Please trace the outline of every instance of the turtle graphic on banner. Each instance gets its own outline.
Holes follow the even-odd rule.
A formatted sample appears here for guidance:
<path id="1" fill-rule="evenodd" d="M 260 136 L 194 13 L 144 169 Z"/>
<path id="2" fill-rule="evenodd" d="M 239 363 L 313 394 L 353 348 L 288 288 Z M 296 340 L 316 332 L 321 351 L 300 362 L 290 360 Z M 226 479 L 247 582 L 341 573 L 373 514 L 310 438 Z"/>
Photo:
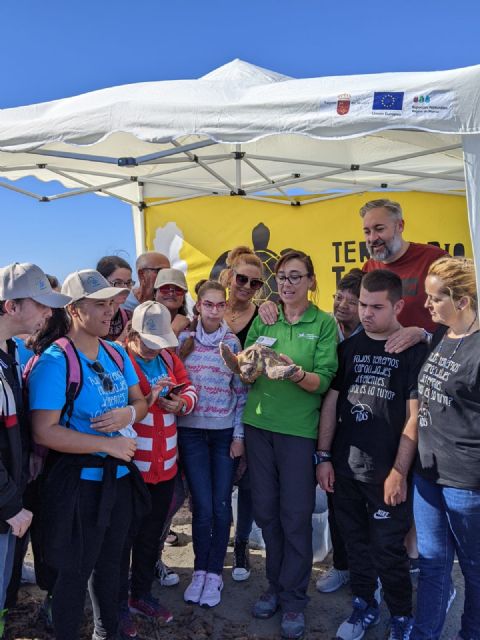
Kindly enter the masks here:
<path id="1" fill-rule="evenodd" d="M 265 224 L 259 223 L 252 229 L 252 243 L 254 252 L 262 261 L 265 279 L 265 283 L 260 293 L 260 298 L 262 301 L 267 300 L 278 301 L 278 296 L 276 282 L 274 272 L 275 265 L 280 256 L 292 249 L 286 248 L 281 250 L 280 254 L 276 253 L 268 247 L 270 239 L 270 230 Z M 210 279 L 217 279 L 222 270 L 226 268 L 226 261 L 230 248 L 219 256 L 215 262 L 210 273 Z"/>

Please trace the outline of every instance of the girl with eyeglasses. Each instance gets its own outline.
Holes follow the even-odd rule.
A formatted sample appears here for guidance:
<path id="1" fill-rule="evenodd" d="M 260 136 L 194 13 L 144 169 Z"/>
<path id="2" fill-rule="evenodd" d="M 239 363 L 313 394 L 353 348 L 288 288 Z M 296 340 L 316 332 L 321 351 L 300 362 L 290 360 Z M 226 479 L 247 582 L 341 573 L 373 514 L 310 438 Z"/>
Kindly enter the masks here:
<path id="1" fill-rule="evenodd" d="M 126 302 L 129 292 L 136 283 L 132 278 L 132 270 L 128 262 L 119 256 L 112 255 L 102 257 L 97 264 L 96 269 L 109 282 L 110 286 L 118 289 L 119 293 L 114 299 L 113 307 L 114 313 L 110 325 L 109 333 L 105 337 L 107 340 L 123 342 L 126 336 L 127 325 L 133 313 L 120 307 Z"/>
<path id="2" fill-rule="evenodd" d="M 272 325 L 265 325 L 259 316 L 254 321 L 247 336 L 246 347 L 257 342 L 270 347 L 283 356 L 286 364 L 295 363 L 298 369 L 289 380 L 271 380 L 263 376 L 259 377 L 250 388 L 243 417 L 255 520 L 261 529 L 266 546 L 266 571 L 269 587 L 254 605 L 252 614 L 258 618 L 270 618 L 280 608 L 282 612 L 281 631 L 282 638 L 302 638 L 305 631 L 304 610 L 308 601 L 307 590 L 312 570 L 312 514 L 314 509 L 316 480 L 313 456 L 315 452 L 321 402 L 337 369 L 337 331 L 334 318 L 310 302 L 308 293 L 316 291 L 316 280 L 311 257 L 300 251 L 290 251 L 282 256 L 276 264 L 275 273 L 281 303 L 278 310 L 278 320 Z"/>
<path id="3" fill-rule="evenodd" d="M 189 327 L 190 323 L 187 310 L 186 301 L 186 296 L 188 288 L 185 276 L 181 270 L 170 268 L 160 270 L 155 280 L 154 291 L 154 299 L 165 306 L 170 311 L 171 317 L 172 328 L 176 335 Z"/>
<path id="4" fill-rule="evenodd" d="M 52 342 L 65 337 L 64 348 L 55 342 L 45 349 L 28 376 L 28 389 L 33 435 L 36 443 L 50 449 L 42 485 L 40 513 L 44 560 L 57 571 L 52 602 L 53 624 L 57 640 L 77 640 L 82 620 L 87 583 L 93 605 L 94 625 L 93 640 L 124 638 L 118 631 L 118 597 L 120 560 L 131 521 L 140 519 L 150 508 L 150 497 L 139 473 L 132 461 L 137 446 L 132 425 L 146 416 L 147 406 L 131 361 L 120 345 L 99 340 L 109 331 L 118 289 L 110 286 L 107 280 L 96 270 L 84 270 L 68 275 L 61 290 L 72 298 L 64 318 L 52 327 Z M 80 373 L 81 384 L 72 389 L 73 368 Z"/>
<path id="5" fill-rule="evenodd" d="M 234 469 L 234 460 L 243 454 L 243 431 L 242 414 L 246 396 L 246 389 L 237 375 L 233 374 L 224 363 L 219 351 L 219 342 L 224 342 L 237 354 L 241 349 L 240 342 L 230 330 L 224 319 L 226 304 L 226 289 L 217 281 L 205 281 L 198 289 L 197 318 L 193 321 L 191 331 L 179 334 L 179 354 L 198 395 L 197 404 L 192 414 L 178 417 L 178 436 L 180 456 L 192 497 L 192 536 L 195 560 L 192 581 L 184 593 L 184 601 L 206 607 L 212 607 L 220 603 L 223 585 L 222 574 L 229 536 L 231 519 L 231 497 Z"/>
<path id="6" fill-rule="evenodd" d="M 243 349 L 249 329 L 258 314 L 258 308 L 253 300 L 260 292 L 264 284 L 262 260 L 247 246 L 237 246 L 228 253 L 226 264 L 226 268 L 220 273 L 219 280 L 227 289 L 228 293 L 227 305 L 224 317 L 231 330 L 238 338 Z M 248 544 L 253 522 L 253 511 L 249 475 L 245 456 L 242 456 L 236 475 L 235 483 L 238 487 L 237 504 L 237 518 L 234 547 L 234 559 L 232 571 L 232 578 L 236 581 L 244 581 L 250 577 L 250 568 Z"/>

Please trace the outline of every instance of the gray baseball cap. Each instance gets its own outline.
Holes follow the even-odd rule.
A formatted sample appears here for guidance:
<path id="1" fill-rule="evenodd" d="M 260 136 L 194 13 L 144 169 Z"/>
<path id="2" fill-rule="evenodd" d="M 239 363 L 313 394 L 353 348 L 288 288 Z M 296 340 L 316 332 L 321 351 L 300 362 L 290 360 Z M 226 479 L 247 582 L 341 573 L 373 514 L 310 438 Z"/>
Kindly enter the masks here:
<path id="1" fill-rule="evenodd" d="M 14 263 L 0 269 L 0 300 L 12 300 L 16 299 L 29 298 L 40 304 L 53 308 L 60 308 L 65 306 L 71 302 L 69 294 L 54 292 L 46 275 L 38 266 L 31 263 Z"/>
<path id="2" fill-rule="evenodd" d="M 171 327 L 171 316 L 170 312 L 165 306 L 160 303 L 152 301 L 146 301 L 135 308 L 132 317 L 132 329 L 139 334 L 142 341 L 148 348 L 156 350 L 166 348 L 178 346 L 178 340 Z"/>
<path id="3" fill-rule="evenodd" d="M 111 287 L 108 281 L 98 271 L 91 269 L 85 269 L 69 274 L 62 285 L 62 293 L 71 297 L 71 302 L 76 302 L 85 298 L 89 299 L 106 300 L 114 297 L 122 293 L 128 293 L 130 289 L 124 288 Z"/>
<path id="4" fill-rule="evenodd" d="M 172 268 L 165 268 L 158 272 L 155 282 L 154 287 L 156 289 L 162 286 L 170 284 L 175 285 L 181 288 L 186 291 L 188 290 L 188 287 L 184 273 L 180 270 Z"/>

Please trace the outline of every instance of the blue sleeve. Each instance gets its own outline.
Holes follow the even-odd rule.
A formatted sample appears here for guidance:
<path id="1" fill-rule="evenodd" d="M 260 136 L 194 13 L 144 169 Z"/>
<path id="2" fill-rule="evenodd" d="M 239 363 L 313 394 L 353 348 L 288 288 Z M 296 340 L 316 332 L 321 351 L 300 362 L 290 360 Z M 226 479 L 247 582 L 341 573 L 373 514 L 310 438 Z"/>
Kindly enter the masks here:
<path id="1" fill-rule="evenodd" d="M 28 387 L 29 408 L 32 410 L 60 410 L 64 407 L 66 400 L 66 363 L 65 358 L 62 352 L 58 352 L 52 351 L 44 352 L 34 366 L 28 377 L 27 383 Z"/>

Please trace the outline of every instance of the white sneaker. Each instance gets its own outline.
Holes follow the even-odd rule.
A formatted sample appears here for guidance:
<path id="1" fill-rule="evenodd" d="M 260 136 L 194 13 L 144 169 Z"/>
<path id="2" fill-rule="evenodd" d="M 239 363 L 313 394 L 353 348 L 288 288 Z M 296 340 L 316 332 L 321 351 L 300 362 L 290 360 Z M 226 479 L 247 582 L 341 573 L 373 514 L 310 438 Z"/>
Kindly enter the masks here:
<path id="1" fill-rule="evenodd" d="M 204 587 L 206 580 L 206 571 L 199 570 L 201 571 L 194 571 L 192 575 L 192 581 L 186 589 L 184 593 L 184 602 L 195 604 L 199 603 Z"/>
<path id="2" fill-rule="evenodd" d="M 179 575 L 167 566 L 160 560 L 158 560 L 155 567 L 155 576 L 161 586 L 169 587 L 177 585 L 179 582 Z"/>
<path id="3" fill-rule="evenodd" d="M 36 584 L 36 579 L 34 567 L 31 563 L 24 561 L 22 567 L 21 578 L 21 582 L 25 584 Z"/>
<path id="4" fill-rule="evenodd" d="M 350 575 L 348 570 L 339 570 L 332 566 L 328 571 L 319 578 L 316 583 L 316 588 L 319 592 L 328 593 L 336 591 L 348 583 L 350 579 Z"/>
<path id="5" fill-rule="evenodd" d="M 223 588 L 223 583 L 222 576 L 215 573 L 207 573 L 206 576 L 205 583 L 199 602 L 200 606 L 209 608 L 218 605 L 221 600 L 221 592 Z"/>

